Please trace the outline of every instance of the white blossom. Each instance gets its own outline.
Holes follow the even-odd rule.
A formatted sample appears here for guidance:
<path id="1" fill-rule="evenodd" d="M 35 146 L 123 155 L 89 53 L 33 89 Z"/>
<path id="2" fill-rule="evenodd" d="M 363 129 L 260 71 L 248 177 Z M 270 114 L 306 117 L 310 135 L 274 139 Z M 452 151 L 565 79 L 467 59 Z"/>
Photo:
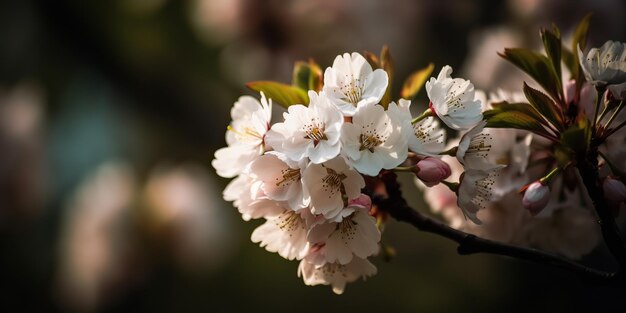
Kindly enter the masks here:
<path id="1" fill-rule="evenodd" d="M 407 140 L 402 133 L 402 125 L 400 120 L 398 120 L 394 114 L 388 115 L 382 107 L 378 105 L 369 104 L 358 107 L 351 123 L 345 123 L 342 132 L 342 138 L 344 150 L 350 164 L 359 172 L 367 175 L 374 176 L 378 174 L 381 169 L 390 169 L 394 168 L 400 164 L 406 159 L 408 150 Z"/>
<path id="2" fill-rule="evenodd" d="M 246 221 L 253 219 L 272 217 L 281 213 L 285 204 L 280 202 L 268 199 L 260 188 L 261 182 L 254 179 L 245 173 L 243 173 L 236 178 L 232 180 L 223 191 L 224 200 L 229 201 L 233 201 L 233 204 L 242 215 L 242 219 Z"/>
<path id="3" fill-rule="evenodd" d="M 402 125 L 402 132 L 406 137 L 408 141 L 408 149 L 418 154 L 435 156 L 443 150 L 446 138 L 444 129 L 440 127 L 439 122 L 433 117 L 427 117 L 415 123 L 411 123 L 412 119 L 410 111 L 411 100 L 400 99 L 397 104 L 394 102 L 389 103 L 388 112 L 389 115 L 394 115 L 397 120 L 401 121 Z"/>
<path id="4" fill-rule="evenodd" d="M 267 140 L 274 149 L 283 153 L 293 160 L 298 161 L 308 157 L 314 163 L 321 163 L 333 158 L 339 154 L 341 146 L 340 136 L 343 117 L 340 111 L 332 105 L 323 93 L 318 94 L 313 91 L 309 91 L 310 102 L 308 107 L 303 105 L 292 105 L 288 107 L 288 112 L 284 114 L 285 122 L 274 124 L 267 135 Z"/>
<path id="5" fill-rule="evenodd" d="M 458 78 L 451 78 L 452 68 L 449 66 L 444 66 L 436 79 L 431 77 L 425 85 L 426 90 L 431 103 L 430 109 L 447 125 L 451 128 L 458 130 L 469 129 L 482 119 L 481 106 L 481 101 L 475 99 L 475 93 L 473 84 L 469 81 Z"/>
<path id="6" fill-rule="evenodd" d="M 308 206 L 308 194 L 302 186 L 302 176 L 308 160 L 304 159 L 298 162 L 289 159 L 283 154 L 271 150 L 264 155 L 260 156 L 251 163 L 249 171 L 250 175 L 261 182 L 260 187 L 268 199 L 279 201 L 285 201 L 289 203 L 289 207 L 295 210 Z"/>
<path id="7" fill-rule="evenodd" d="M 456 156 L 457 160 L 466 168 L 483 170 L 491 168 L 495 165 L 489 162 L 488 157 L 492 147 L 492 139 L 491 135 L 487 133 L 483 133 L 484 126 L 486 125 L 486 121 L 482 121 L 462 136 L 457 149 Z"/>
<path id="8" fill-rule="evenodd" d="M 506 168 L 502 169 L 494 187 L 494 192 L 496 197 L 502 196 L 510 191 L 517 190 L 528 182 L 530 174 L 527 170 L 531 153 L 530 145 L 534 137 L 532 133 L 527 133 L 521 137 L 516 130 L 508 129 L 490 128 L 485 131 L 492 136 L 492 148 L 488 160 L 493 163 L 502 165 L 506 163 Z"/>
<path id="9" fill-rule="evenodd" d="M 350 199 L 356 199 L 361 193 L 361 189 L 366 186 L 363 177 L 357 172 L 349 167 L 341 156 L 333 159 L 321 164 L 310 163 L 304 172 L 303 181 L 305 188 L 309 191 L 311 211 L 315 214 L 321 214 L 330 219 L 336 216 L 344 207 L 343 195 Z"/>
<path id="10" fill-rule="evenodd" d="M 268 251 L 277 253 L 281 256 L 290 260 L 297 259 L 299 260 L 305 257 L 309 248 L 309 244 L 307 240 L 307 224 L 305 218 L 302 214 L 310 214 L 307 210 L 303 210 L 296 212 L 286 207 L 283 212 L 277 216 L 268 218 L 266 222 L 254 230 L 251 236 L 252 242 L 258 243 Z"/>
<path id="11" fill-rule="evenodd" d="M 212 166 L 216 169 L 218 175 L 226 178 L 230 178 L 240 174 L 251 161 L 257 156 L 262 154 L 264 150 L 264 136 L 270 127 L 271 111 L 271 100 L 267 100 L 262 92 L 261 95 L 261 102 L 250 96 L 243 96 L 236 102 L 231 110 L 231 115 L 232 121 L 226 133 L 226 141 L 229 147 L 221 148 L 215 152 L 215 158 L 212 162 Z"/>
<path id="12" fill-rule="evenodd" d="M 324 243 L 325 247 L 325 253 L 326 261 L 330 263 L 348 264 L 352 260 L 354 256 L 361 258 L 366 258 L 371 255 L 377 253 L 381 234 L 377 227 L 375 218 L 369 215 L 370 207 L 363 206 L 358 204 L 351 204 L 343 210 L 341 215 L 348 214 L 339 221 L 331 221 L 313 226 L 308 235 L 309 242 L 316 244 Z"/>
<path id="13" fill-rule="evenodd" d="M 388 77 L 386 72 L 380 68 L 373 71 L 371 66 L 363 56 L 358 53 L 347 54 L 336 56 L 332 67 L 327 68 L 324 74 L 324 85 L 323 90 L 331 100 L 341 111 L 346 116 L 354 116 L 357 107 L 367 104 L 376 104 L 381 100 L 387 88 L 388 82 Z"/>
<path id="14" fill-rule="evenodd" d="M 480 209 L 484 209 L 492 199 L 495 180 L 499 173 L 501 166 L 497 166 L 489 170 L 467 169 L 461 176 L 458 192 L 458 196 L 457 205 L 461 208 L 464 215 L 476 224 L 481 224 L 481 221 L 477 218 L 476 214 Z"/>
<path id="15" fill-rule="evenodd" d="M 298 276 L 303 278 L 304 283 L 309 286 L 320 285 L 331 285 L 334 293 L 338 294 L 342 294 L 348 282 L 353 282 L 362 277 L 363 279 L 375 275 L 377 271 L 376 267 L 366 259 L 355 257 L 347 264 L 331 263 L 326 263 L 323 265 L 316 265 L 307 261 L 307 258 L 301 261 L 298 268 Z"/>
<path id="16" fill-rule="evenodd" d="M 620 84 L 626 82 L 626 43 L 607 41 L 599 48 L 592 48 L 585 57 L 579 46 L 578 51 L 579 61 L 585 76 L 586 80 L 595 85 L 609 85 Z"/>

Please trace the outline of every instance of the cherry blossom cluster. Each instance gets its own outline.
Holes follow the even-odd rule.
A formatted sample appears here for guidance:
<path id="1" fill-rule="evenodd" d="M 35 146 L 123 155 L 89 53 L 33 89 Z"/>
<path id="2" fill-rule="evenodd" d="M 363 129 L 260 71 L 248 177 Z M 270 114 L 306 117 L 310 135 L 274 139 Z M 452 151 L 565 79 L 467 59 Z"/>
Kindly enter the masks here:
<path id="1" fill-rule="evenodd" d="M 335 293 L 342 293 L 347 283 L 374 275 L 378 269 L 368 260 L 379 253 L 381 235 L 387 214 L 374 200 L 386 195 L 380 184 L 386 171 L 412 173 L 430 208 L 452 227 L 492 240 L 547 250 L 572 258 L 578 258 L 594 249 L 600 241 L 593 200 L 584 192 L 592 186 L 578 174 L 590 158 L 600 158 L 596 175 L 605 201 L 617 210 L 626 202 L 625 118 L 620 116 L 626 89 L 626 44 L 611 41 L 584 54 L 578 46 L 578 62 L 570 63 L 571 80 L 563 81 L 554 64 L 560 64 L 560 54 L 550 52 L 561 44 L 559 35 L 542 30 L 545 41 L 555 40 L 559 44 L 545 44 L 550 64 L 556 70 L 548 78 L 539 76 L 525 63 L 517 64 L 534 78 L 547 94 L 524 83 L 524 93 L 499 91 L 490 94 L 476 89 L 470 81 L 452 77 L 452 67 L 444 66 L 437 76 L 424 81 L 429 104 L 422 113 L 413 115 L 408 97 L 390 101 L 389 74 L 380 64 L 357 53 L 339 55 L 320 77 L 318 88 L 308 91 L 306 103 L 288 103 L 280 121 L 272 123 L 272 102 L 262 91 L 260 100 L 242 95 L 231 110 L 232 121 L 226 134 L 227 147 L 217 150 L 212 164 L 221 177 L 234 178 L 223 192 L 224 199 L 233 202 L 245 220 L 264 218 L 265 222 L 252 233 L 252 241 L 286 259 L 299 261 L 298 273 L 307 285 L 331 285 Z M 534 52 L 516 55 L 520 50 L 505 50 L 503 57 L 514 63 Z M 458 135 L 447 140 L 447 132 Z"/>
<path id="2" fill-rule="evenodd" d="M 491 195 L 490 200 L 475 216 L 482 224 L 471 223 L 460 213 L 461 195 L 442 185 L 427 188 L 420 181 L 416 184 L 424 190 L 424 197 L 433 212 L 441 214 L 450 226 L 489 239 L 547 250 L 575 259 L 592 251 L 600 241 L 600 231 L 592 200 L 587 194 L 584 181 L 574 166 L 579 160 L 569 158 L 563 148 L 564 144 L 590 145 L 596 142 L 598 157 L 598 176 L 605 200 L 616 217 L 626 201 L 625 171 L 626 139 L 626 118 L 620 114 L 626 92 L 626 44 L 610 41 L 598 48 L 593 48 L 585 55 L 578 46 L 579 66 L 582 73 L 579 78 L 566 81 L 562 85 L 564 107 L 558 112 L 554 123 L 547 123 L 538 132 L 509 128 L 484 128 L 477 137 L 489 137 L 494 143 L 485 158 L 494 162 L 508 165 L 500 170 L 490 186 Z M 485 111 L 492 110 L 503 103 L 525 103 L 529 101 L 524 93 L 499 90 L 488 97 L 483 92 L 477 92 Z M 592 136 L 586 144 L 583 137 L 572 143 L 564 142 L 566 137 L 564 133 L 578 130 L 576 124 L 588 125 Z M 442 157 L 451 167 L 450 179 L 455 180 L 464 175 L 464 165 L 450 156 Z M 458 139 L 449 140 L 451 145 L 458 143 L 459 151 L 464 145 L 463 140 L 472 135 L 473 131 L 469 131 Z M 538 92 L 527 86 L 525 92 Z"/>
<path id="3" fill-rule="evenodd" d="M 467 80 L 451 77 L 452 68 L 446 65 L 436 78 L 431 78 L 425 85 L 431 103 L 424 113 L 414 118 L 410 111 L 411 101 L 404 99 L 391 103 L 385 108 L 380 102 L 388 87 L 388 74 L 382 69 L 374 69 L 361 54 L 347 54 L 336 56 L 333 65 L 324 72 L 323 87 L 319 92 L 308 90 L 309 103 L 289 105 L 280 122 L 271 123 L 272 101 L 262 93 L 260 102 L 249 96 L 242 96 L 231 110 L 232 121 L 226 134 L 227 147 L 218 150 L 212 163 L 220 177 L 236 177 L 224 190 L 224 199 L 234 202 L 244 220 L 262 218 L 267 220 L 252 233 L 251 240 L 289 260 L 299 260 L 298 274 L 307 285 L 331 285 L 336 293 L 342 293 L 346 283 L 375 274 L 377 269 L 367 258 L 378 253 L 381 235 L 370 197 L 361 191 L 365 186 L 364 176 L 376 177 L 382 170 L 405 170 L 413 172 L 426 186 L 435 186 L 451 175 L 450 166 L 438 156 L 444 151 L 446 136 L 440 122 L 455 130 L 463 131 L 470 130 L 460 143 L 455 155 L 467 170 L 458 188 L 464 215 L 478 223 L 475 214 L 489 200 L 493 178 L 500 165 L 488 164 L 485 157 L 490 148 L 489 137 L 478 134 L 483 127 L 480 100 L 476 98 L 473 85 Z"/>

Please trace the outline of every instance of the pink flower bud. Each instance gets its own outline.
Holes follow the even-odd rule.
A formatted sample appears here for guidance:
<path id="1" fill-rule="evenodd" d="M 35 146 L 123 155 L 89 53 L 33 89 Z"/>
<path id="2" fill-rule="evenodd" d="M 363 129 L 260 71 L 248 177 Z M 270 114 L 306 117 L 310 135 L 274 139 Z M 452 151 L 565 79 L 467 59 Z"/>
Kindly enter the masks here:
<path id="1" fill-rule="evenodd" d="M 550 197 L 550 188 L 542 183 L 537 181 L 529 185 L 524 194 L 522 201 L 523 206 L 534 216 L 541 212 L 545 208 L 549 201 Z"/>
<path id="2" fill-rule="evenodd" d="M 564 91 L 565 101 L 566 103 L 570 103 L 574 101 L 575 92 L 576 88 L 576 81 L 574 80 L 569 80 L 566 84 L 565 82 Z"/>
<path id="3" fill-rule="evenodd" d="M 620 203 L 626 201 L 626 185 L 620 181 L 610 177 L 606 177 L 603 182 L 603 186 L 604 194 L 607 200 L 614 203 Z"/>
<path id="4" fill-rule="evenodd" d="M 372 206 L 372 202 L 370 197 L 364 194 L 361 194 L 360 196 L 354 199 L 350 199 L 348 203 L 348 206 L 359 206 L 365 208 L 369 210 Z"/>
<path id="5" fill-rule="evenodd" d="M 431 187 L 438 184 L 442 181 L 447 178 L 451 175 L 451 170 L 449 165 L 445 162 L 439 159 L 431 157 L 427 157 L 419 161 L 416 165 L 416 174 L 419 179 L 424 182 L 425 186 Z"/>
<path id="6" fill-rule="evenodd" d="M 594 111 L 595 99 L 597 92 L 595 88 L 591 83 L 585 82 L 583 84 L 580 92 L 579 107 L 582 111 L 586 112 L 588 117 L 592 116 Z"/>

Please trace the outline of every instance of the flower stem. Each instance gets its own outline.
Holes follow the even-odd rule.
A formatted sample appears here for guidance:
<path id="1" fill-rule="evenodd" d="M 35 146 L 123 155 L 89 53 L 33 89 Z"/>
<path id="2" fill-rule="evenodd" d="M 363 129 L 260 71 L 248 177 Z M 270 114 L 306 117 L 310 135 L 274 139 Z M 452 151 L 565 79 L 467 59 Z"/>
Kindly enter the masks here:
<path id="1" fill-rule="evenodd" d="M 605 127 L 603 128 L 607 129 L 609 128 L 611 124 L 614 120 L 623 107 L 623 99 L 619 104 L 618 106 L 609 119 L 605 125 Z"/>
<path id="2" fill-rule="evenodd" d="M 431 109 L 430 108 L 426 110 L 422 113 L 422 114 L 418 116 L 411 121 L 411 124 L 414 124 L 428 117 L 433 116 L 433 113 Z"/>
<path id="3" fill-rule="evenodd" d="M 605 87 L 603 86 L 596 86 L 596 99 L 594 109 L 594 115 L 592 121 L 592 135 L 594 135 L 596 131 L 596 126 L 598 117 L 598 113 L 601 101 L 602 101 L 605 89 Z"/>
<path id="4" fill-rule="evenodd" d="M 397 167 L 392 169 L 394 172 L 413 172 L 415 171 L 415 167 L 411 166 L 405 166 L 401 167 Z"/>
<path id="5" fill-rule="evenodd" d="M 460 185 L 458 182 L 455 182 L 441 181 L 442 184 L 446 186 L 452 191 L 455 193 L 457 193 Z"/>
<path id="6" fill-rule="evenodd" d="M 559 167 L 555 167 L 557 168 L 552 169 L 548 174 L 539 180 L 541 184 L 546 185 L 550 183 L 561 171 L 562 169 Z"/>

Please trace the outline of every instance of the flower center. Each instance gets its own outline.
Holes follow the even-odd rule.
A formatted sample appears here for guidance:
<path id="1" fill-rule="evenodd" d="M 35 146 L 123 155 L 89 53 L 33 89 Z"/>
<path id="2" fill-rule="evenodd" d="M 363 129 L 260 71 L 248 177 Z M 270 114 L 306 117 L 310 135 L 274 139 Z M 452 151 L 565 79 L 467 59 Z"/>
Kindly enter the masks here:
<path id="1" fill-rule="evenodd" d="M 360 142 L 361 144 L 359 150 L 362 151 L 367 149 L 368 150 L 373 153 L 374 152 L 374 148 L 378 146 L 383 143 L 382 137 L 374 133 L 375 134 L 361 134 L 360 137 Z"/>
<path id="2" fill-rule="evenodd" d="M 342 181 L 348 177 L 342 173 L 338 173 L 334 170 L 330 168 L 326 167 L 327 174 L 322 180 L 322 186 L 324 191 L 328 193 L 328 197 L 330 198 L 335 195 L 339 191 L 341 191 L 342 187 Z"/>
<path id="3" fill-rule="evenodd" d="M 466 153 L 466 155 L 471 155 L 479 157 L 486 157 L 492 146 L 490 144 L 492 137 L 488 134 L 480 134 L 473 137 L 472 138 Z"/>
<path id="4" fill-rule="evenodd" d="M 476 192 L 476 196 L 472 200 L 473 203 L 477 205 L 483 209 L 485 209 L 487 204 L 491 199 L 493 194 L 492 189 L 495 182 L 496 177 L 499 175 L 498 171 L 494 170 L 489 172 L 489 175 L 484 178 L 480 179 L 475 182 Z"/>
<path id="5" fill-rule="evenodd" d="M 323 128 L 318 127 L 314 127 L 309 131 L 308 131 L 306 136 L 304 137 L 311 140 L 312 140 L 314 144 L 314 146 L 317 146 L 321 140 L 328 140 Z"/>
<path id="6" fill-rule="evenodd" d="M 276 226 L 282 231 L 288 232 L 290 233 L 300 229 L 305 229 L 304 224 L 301 218 L 298 214 L 291 210 L 287 210 L 280 215 L 275 221 Z M 289 234 L 290 238 L 293 234 Z"/>
<path id="7" fill-rule="evenodd" d="M 421 123 L 419 122 L 413 125 L 415 135 L 419 141 L 423 143 L 434 142 L 438 141 L 443 140 L 443 132 L 438 132 L 437 134 L 435 125 L 431 124 Z"/>
<path id="8" fill-rule="evenodd" d="M 316 117 L 311 120 L 308 124 L 304 125 L 303 130 L 306 134 L 304 138 L 312 140 L 315 146 L 320 143 L 320 141 L 324 140 L 328 140 L 328 139 L 324 131 L 325 131 L 324 123 L 321 122 L 319 118 Z"/>
<path id="9" fill-rule="evenodd" d="M 338 223 L 337 228 L 339 230 L 342 241 L 347 245 L 350 240 L 354 239 L 357 232 L 356 227 L 357 223 L 356 222 L 352 220 L 352 215 L 345 218 L 340 222 L 342 223 Z"/>
<path id="10" fill-rule="evenodd" d="M 465 107 L 465 103 L 461 101 L 461 96 L 466 93 L 460 89 L 464 86 L 458 83 L 454 83 L 449 89 L 446 95 L 445 100 L 450 112 L 455 112 Z"/>
<path id="11" fill-rule="evenodd" d="M 289 168 L 281 170 L 282 177 L 277 177 L 276 180 L 276 186 L 281 186 L 281 187 L 292 183 L 300 179 L 301 178 L 300 171 L 299 169 L 294 169 Z"/>
<path id="12" fill-rule="evenodd" d="M 345 274 L 346 270 L 346 266 L 338 263 L 326 263 L 325 265 L 320 268 L 321 272 L 325 275 L 328 275 L 333 276 L 336 274 L 340 274 L 344 276 L 347 274 Z M 316 275 L 317 277 L 317 272 Z"/>
<path id="13" fill-rule="evenodd" d="M 242 127 L 242 130 L 238 130 L 233 127 L 229 125 L 227 128 L 228 130 L 233 132 L 236 136 L 236 139 L 241 142 L 248 142 L 252 141 L 263 140 L 263 136 L 258 132 L 251 127 L 247 126 Z"/>
<path id="14" fill-rule="evenodd" d="M 347 79 L 348 77 L 346 74 L 346 79 L 350 82 L 347 84 L 342 84 L 340 88 L 341 91 L 344 96 L 341 100 L 345 101 L 352 104 L 356 106 L 361 99 L 363 94 L 364 84 L 364 80 L 362 81 L 358 78 L 351 77 L 351 79 Z"/>

